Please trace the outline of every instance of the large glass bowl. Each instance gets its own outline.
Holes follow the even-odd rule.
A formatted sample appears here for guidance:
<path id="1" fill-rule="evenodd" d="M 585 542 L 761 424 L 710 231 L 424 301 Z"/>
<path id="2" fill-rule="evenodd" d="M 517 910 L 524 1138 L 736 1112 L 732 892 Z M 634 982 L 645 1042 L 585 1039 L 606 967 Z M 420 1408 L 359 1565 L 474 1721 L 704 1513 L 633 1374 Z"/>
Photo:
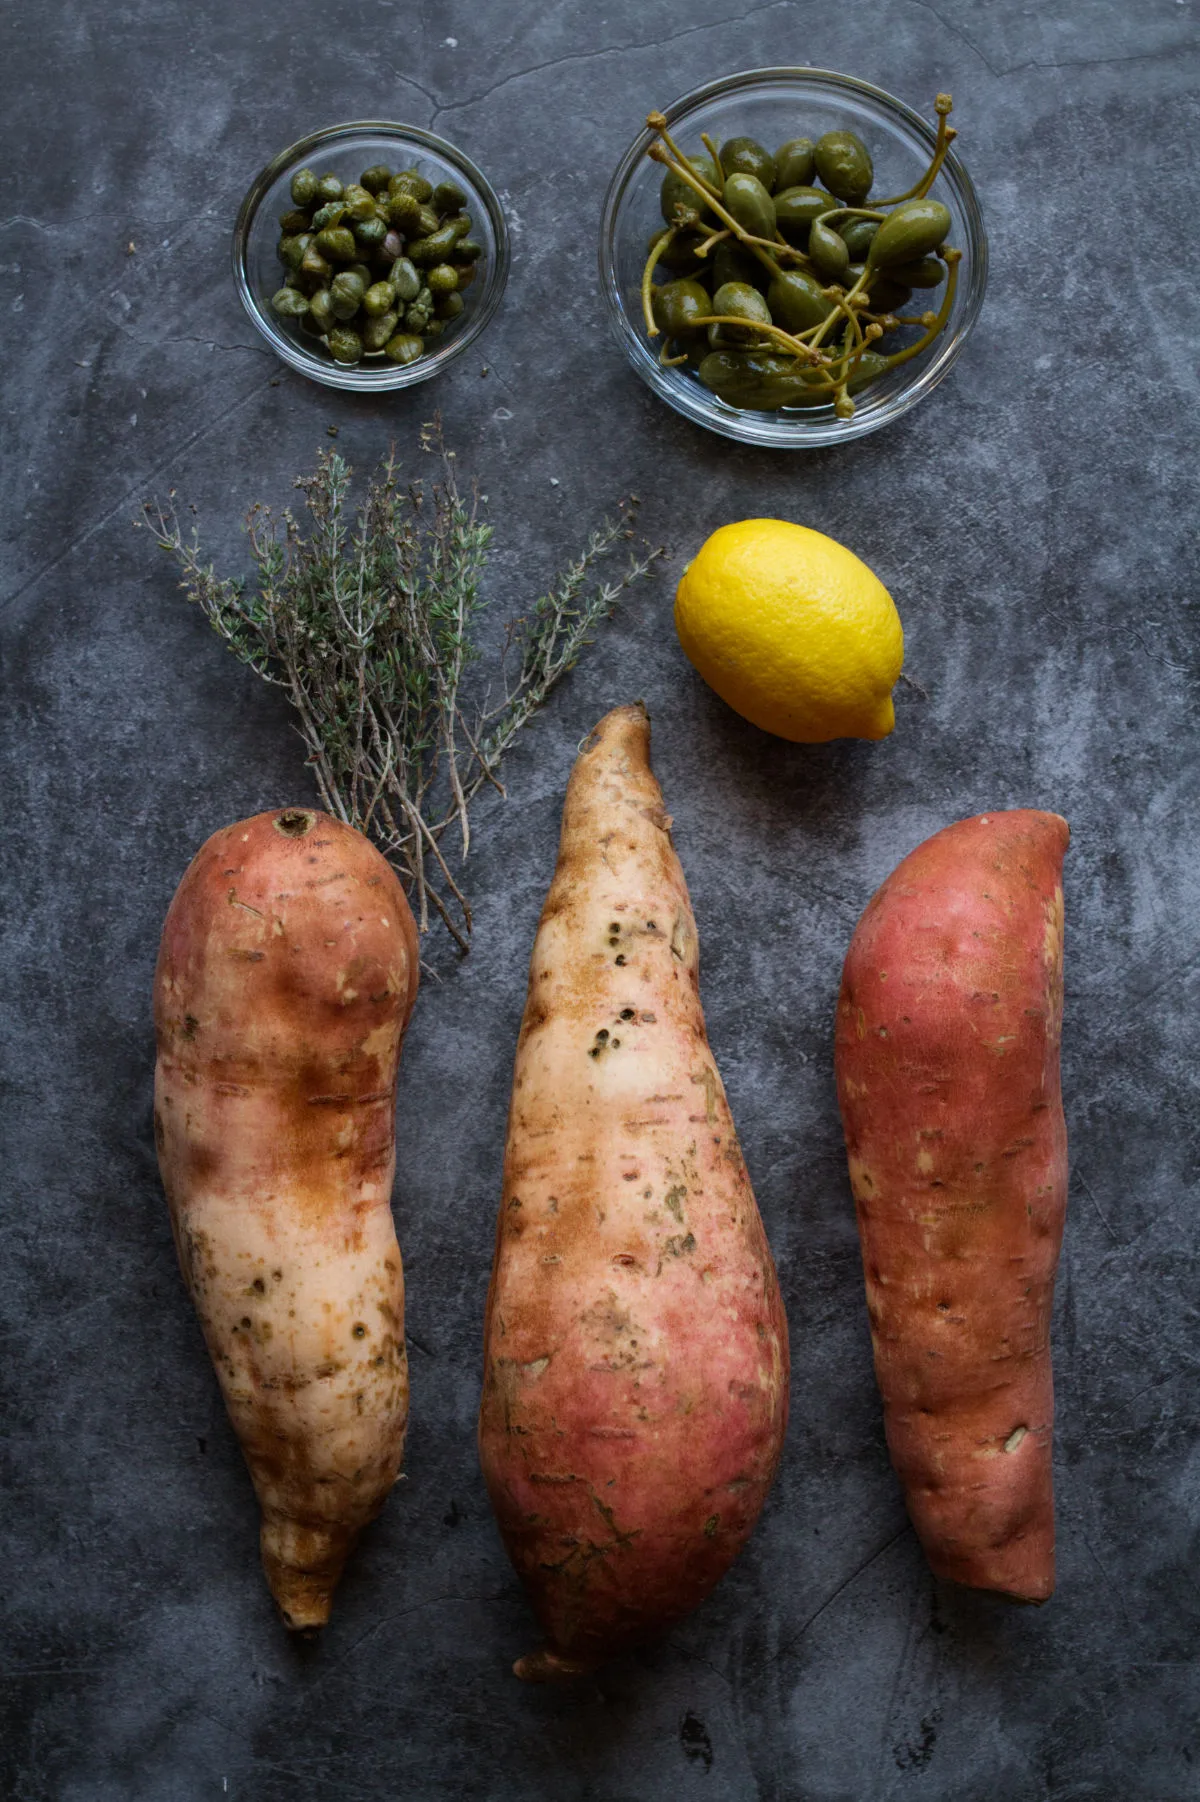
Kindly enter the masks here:
<path id="1" fill-rule="evenodd" d="M 451 143 L 418 127 L 378 121 L 360 121 L 336 125 L 314 133 L 281 152 L 254 180 L 239 210 L 233 241 L 233 272 L 238 291 L 252 321 L 279 356 L 292 367 L 324 385 L 345 390 L 373 392 L 405 388 L 435 376 L 479 338 L 497 308 L 507 280 L 510 253 L 507 227 L 498 197 L 477 166 Z M 473 238 L 484 246 L 475 280 L 464 290 L 465 310 L 433 348 L 409 365 L 395 364 L 381 354 L 349 366 L 336 363 L 319 341 L 308 340 L 295 326 L 274 316 L 268 303 L 286 275 L 276 253 L 280 215 L 291 208 L 290 183 L 293 173 L 306 165 L 319 174 L 334 173 L 345 183 L 357 181 L 364 170 L 380 162 L 397 169 L 416 166 L 433 184 L 452 180 L 466 193 Z"/>
<path id="2" fill-rule="evenodd" d="M 854 417 L 838 419 L 831 404 L 772 412 L 734 408 L 716 397 L 687 368 L 664 368 L 657 359 L 661 341 L 647 338 L 640 301 L 640 285 L 650 237 L 664 225 L 658 200 L 664 169 L 646 155 L 656 135 L 645 129 L 628 148 L 614 175 L 603 206 L 599 271 L 612 326 L 636 373 L 677 412 L 726 437 L 763 446 L 793 448 L 839 444 L 882 428 L 922 400 L 950 370 L 977 318 L 986 286 L 987 247 L 978 201 L 970 178 L 951 152 L 930 191 L 948 207 L 953 222 L 949 242 L 963 252 L 953 308 L 945 330 L 926 351 L 856 393 Z M 772 149 L 798 135 L 814 139 L 835 128 L 854 129 L 870 149 L 875 168 L 874 194 L 890 195 L 905 192 L 929 165 L 937 129 L 906 104 L 867 82 L 832 72 L 801 67 L 752 70 L 704 85 L 663 109 L 672 138 L 685 154 L 701 149 L 702 132 L 719 143 L 732 136 L 749 135 Z M 937 297 L 921 298 L 921 304 L 937 306 Z"/>

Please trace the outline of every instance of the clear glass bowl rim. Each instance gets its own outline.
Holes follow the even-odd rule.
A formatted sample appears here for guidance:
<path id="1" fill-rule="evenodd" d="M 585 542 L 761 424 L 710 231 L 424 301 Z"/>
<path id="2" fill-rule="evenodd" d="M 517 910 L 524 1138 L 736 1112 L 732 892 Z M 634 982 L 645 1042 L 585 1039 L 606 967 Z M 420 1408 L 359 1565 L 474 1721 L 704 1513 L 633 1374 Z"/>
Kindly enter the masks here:
<path id="1" fill-rule="evenodd" d="M 630 180 L 657 135 L 645 127 L 624 153 L 609 184 L 602 208 L 599 251 L 600 278 L 612 330 L 637 374 L 674 410 L 711 430 L 741 442 L 786 449 L 816 448 L 846 442 L 884 427 L 922 400 L 948 372 L 976 322 L 986 290 L 988 255 L 981 210 L 972 179 L 951 150 L 941 171 L 954 189 L 966 223 L 969 253 L 963 311 L 953 328 L 915 369 L 913 379 L 872 413 L 861 407 L 851 419 L 777 416 L 723 408 L 695 382 L 680 390 L 670 383 L 625 308 L 618 285 L 616 263 L 617 215 Z M 746 70 L 702 84 L 661 109 L 670 128 L 707 103 L 737 90 L 765 84 L 821 84 L 848 90 L 895 114 L 933 149 L 937 130 L 904 101 L 866 80 L 813 66 L 777 66 Z"/>
<path id="2" fill-rule="evenodd" d="M 399 122 L 367 119 L 340 123 L 310 133 L 278 153 L 254 178 L 240 206 L 233 234 L 232 259 L 235 284 L 250 319 L 283 361 L 321 384 L 349 391 L 381 392 L 407 387 L 432 377 L 475 342 L 498 308 L 507 282 L 511 256 L 509 232 L 499 197 L 479 167 L 459 147 L 423 128 Z M 338 141 L 368 135 L 393 137 L 416 149 L 425 148 L 452 164 L 478 190 L 488 213 L 496 243 L 483 289 L 466 325 L 436 351 L 408 365 L 340 365 L 316 356 L 278 327 L 253 294 L 246 265 L 250 231 L 262 203 L 274 182 L 291 166 L 319 149 L 328 149 Z"/>

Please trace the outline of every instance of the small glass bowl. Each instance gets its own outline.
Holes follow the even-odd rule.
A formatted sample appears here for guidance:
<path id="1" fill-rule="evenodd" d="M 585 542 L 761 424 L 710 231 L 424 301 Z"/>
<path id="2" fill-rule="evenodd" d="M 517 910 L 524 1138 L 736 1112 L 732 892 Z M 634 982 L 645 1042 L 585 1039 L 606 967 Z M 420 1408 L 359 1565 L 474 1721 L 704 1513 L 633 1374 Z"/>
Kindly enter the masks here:
<path id="1" fill-rule="evenodd" d="M 735 408 L 716 398 L 687 368 L 664 368 L 657 359 L 661 341 L 646 337 L 639 287 L 652 233 L 664 227 L 658 197 L 665 170 L 646 154 L 657 135 L 645 129 L 629 147 L 612 178 L 603 208 L 600 247 L 600 276 L 612 326 L 637 374 L 677 412 L 726 437 L 773 448 L 803 448 L 843 443 L 879 429 L 919 403 L 947 373 L 976 321 L 986 286 L 987 246 L 975 187 L 951 152 L 930 191 L 952 214 L 951 244 L 962 250 L 956 295 L 946 328 L 926 351 L 856 393 L 853 417 L 838 419 L 832 405 L 772 412 Z M 772 149 L 796 136 L 817 137 L 836 128 L 854 129 L 868 145 L 875 167 L 874 193 L 904 193 L 929 165 L 937 130 L 901 101 L 869 83 L 832 72 L 801 67 L 751 70 L 700 87 L 664 109 L 671 136 L 684 154 L 701 149 L 702 132 L 719 142 L 734 135 L 751 135 Z M 939 305 L 932 294 L 921 308 Z"/>
<path id="2" fill-rule="evenodd" d="M 280 153 L 254 180 L 240 208 L 233 239 L 233 268 L 236 287 L 252 322 L 281 358 L 292 367 L 321 384 L 343 390 L 373 392 L 409 387 L 431 378 L 476 341 L 496 311 L 507 280 L 510 257 L 509 235 L 499 199 L 481 171 L 460 150 L 436 135 L 414 126 L 377 121 L 360 121 L 336 125 L 311 134 Z M 324 347 L 278 319 L 268 304 L 287 274 L 276 253 L 280 215 L 291 208 L 291 175 L 306 165 L 319 174 L 333 173 L 346 184 L 358 181 L 364 170 L 381 161 L 396 169 L 415 166 L 434 184 L 453 180 L 466 194 L 474 239 L 484 246 L 477 277 L 464 292 L 465 310 L 433 348 L 407 366 L 394 363 L 379 353 L 350 366 L 336 363 Z"/>

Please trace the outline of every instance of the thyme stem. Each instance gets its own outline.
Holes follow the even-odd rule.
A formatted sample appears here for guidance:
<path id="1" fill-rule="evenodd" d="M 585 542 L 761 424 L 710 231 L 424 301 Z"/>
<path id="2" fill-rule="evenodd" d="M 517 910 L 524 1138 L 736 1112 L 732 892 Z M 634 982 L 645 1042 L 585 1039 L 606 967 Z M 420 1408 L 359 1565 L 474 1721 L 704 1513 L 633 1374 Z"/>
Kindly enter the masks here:
<path id="1" fill-rule="evenodd" d="M 459 873 L 452 871 L 441 840 L 453 825 L 463 861 L 471 850 L 470 804 L 485 784 L 505 793 L 496 771 L 505 752 L 575 662 L 628 586 L 647 573 L 662 550 L 634 557 L 620 581 L 589 584 L 595 564 L 632 536 L 633 502 L 591 534 L 582 553 L 508 633 L 507 647 L 519 649 L 519 668 L 496 705 L 466 701 L 465 684 L 478 656 L 475 631 L 486 604 L 479 594 L 492 529 L 479 518 L 480 496 L 461 487 L 437 422 L 422 433 L 422 449 L 438 458 L 439 472 L 426 491 L 418 481 L 402 487 L 393 452 L 370 481 L 353 525 L 347 524 L 352 471 L 334 451 L 322 452 L 315 473 L 297 480 L 307 512 L 306 528 L 286 509 L 276 520 L 262 504 L 252 508 L 246 526 L 258 582 L 218 577 L 202 559 L 197 532 L 186 537 L 173 508 L 143 510 L 159 544 L 179 564 L 184 589 L 234 655 L 287 694 L 323 808 L 371 837 L 394 863 L 412 899 L 421 931 L 439 918 L 460 952 L 469 949 L 473 913 Z"/>

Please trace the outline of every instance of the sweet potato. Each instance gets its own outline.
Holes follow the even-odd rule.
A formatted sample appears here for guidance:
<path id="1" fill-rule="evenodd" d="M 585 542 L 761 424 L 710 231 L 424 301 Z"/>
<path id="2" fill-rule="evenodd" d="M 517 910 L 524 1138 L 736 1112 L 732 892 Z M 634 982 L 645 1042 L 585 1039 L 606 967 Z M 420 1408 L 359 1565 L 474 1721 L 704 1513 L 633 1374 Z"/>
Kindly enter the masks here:
<path id="1" fill-rule="evenodd" d="M 942 830 L 906 857 L 868 903 L 845 960 L 836 1024 L 836 1077 L 863 1252 L 868 1309 L 889 1449 L 919 1538 L 936 1575 L 1031 1602 L 1045 1601 L 1054 1588 L 1054 1519 L 1051 1464 L 1053 1401 L 1049 1325 L 1067 1190 L 1067 1150 L 1059 1071 L 1063 935 L 1062 863 L 1070 833 L 1057 814 L 1021 810 L 980 815 Z"/>
<path id="2" fill-rule="evenodd" d="M 639 704 L 607 714 L 581 751 L 568 787 L 558 862 L 532 953 L 528 997 L 516 1056 L 495 1259 L 485 1324 L 485 1377 L 479 1428 L 480 1457 L 500 1529 L 547 1637 L 547 1646 L 514 1666 L 528 1680 L 576 1676 L 680 1619 L 711 1590 L 744 1544 L 761 1509 L 778 1461 L 786 1422 L 788 1359 L 786 1324 L 776 1276 L 721 1081 L 708 1046 L 699 998 L 697 934 L 661 793 L 649 767 L 649 718 Z"/>
<path id="3" fill-rule="evenodd" d="M 263 1566 L 286 1625 L 304 1630 L 324 1623 L 347 1555 L 362 1527 L 377 1513 L 400 1470 L 408 1404 L 401 1261 L 389 1205 L 395 1164 L 394 1108 L 398 1059 L 418 980 L 417 932 L 397 878 L 382 856 L 356 831 L 316 811 L 294 809 L 258 815 L 212 835 L 187 870 L 167 914 L 154 986 L 158 1043 L 154 1128 L 178 1255 L 261 1506 Z"/>

